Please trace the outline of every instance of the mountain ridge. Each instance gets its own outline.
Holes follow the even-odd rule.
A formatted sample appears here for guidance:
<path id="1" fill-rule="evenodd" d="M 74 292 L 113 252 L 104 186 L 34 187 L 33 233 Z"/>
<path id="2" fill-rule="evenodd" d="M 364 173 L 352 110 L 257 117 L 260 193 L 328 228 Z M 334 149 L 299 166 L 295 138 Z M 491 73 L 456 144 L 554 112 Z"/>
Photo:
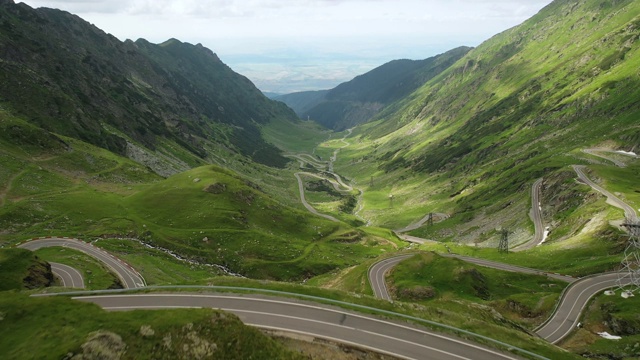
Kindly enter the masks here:
<path id="1" fill-rule="evenodd" d="M 462 46 L 423 60 L 396 59 L 386 63 L 366 73 L 359 75 L 347 82 L 340 84 L 333 89 L 322 91 L 294 93 L 275 98 L 288 104 L 303 119 L 310 118 L 326 127 L 337 131 L 341 131 L 372 119 L 383 109 L 388 105 L 409 94 L 418 88 L 424 83 L 447 68 L 472 48 Z"/>
<path id="2" fill-rule="evenodd" d="M 128 153 L 129 142 L 155 152 L 159 146 L 165 153 L 170 152 L 163 143 L 165 138 L 187 151 L 181 160 L 190 163 L 205 163 L 216 143 L 264 164 L 281 167 L 287 162 L 279 150 L 262 139 L 259 128 L 276 117 L 297 121 L 294 112 L 279 103 L 268 100 L 247 78 L 234 72 L 209 49 L 171 39 L 157 46 L 143 40 L 122 42 L 76 16 L 63 11 L 45 8 L 33 9 L 25 4 L 5 2 L 0 13 L 0 57 L 2 61 L 0 99 L 30 121 L 50 131 L 76 137 L 123 155 Z"/>
<path id="3" fill-rule="evenodd" d="M 469 52 L 457 62 L 408 96 L 387 107 L 371 122 L 354 129 L 354 145 L 341 150 L 345 162 L 336 168 L 362 184 L 372 183 L 372 177 L 381 179 L 368 190 L 373 193 L 404 194 L 394 200 L 395 206 L 384 214 L 372 209 L 369 216 L 380 216 L 379 225 L 400 226 L 398 209 L 446 212 L 453 215 L 447 222 L 457 230 L 463 242 L 479 241 L 487 246 L 495 246 L 499 237 L 495 227 L 507 226 L 517 231 L 514 240 L 523 241 L 529 234 L 526 212 L 508 210 L 513 206 L 523 208 L 529 199 L 527 189 L 539 177 L 554 177 L 570 169 L 570 164 L 587 162 L 579 155 L 582 149 L 602 145 L 628 151 L 639 148 L 637 119 L 640 115 L 638 84 L 640 22 L 638 4 L 632 1 L 598 2 L 555 1 L 524 23 L 493 37 Z M 568 214 L 549 213 L 547 218 L 555 223 Z M 563 238 L 568 234 L 552 232 L 551 241 Z M 432 232 L 423 229 L 415 234 L 433 236 Z M 425 191 L 416 198 L 411 195 L 421 187 Z M 577 193 L 566 183 L 562 191 Z M 444 231 L 438 237 L 450 238 L 451 231 Z M 577 221 L 569 234 L 579 230 Z"/>

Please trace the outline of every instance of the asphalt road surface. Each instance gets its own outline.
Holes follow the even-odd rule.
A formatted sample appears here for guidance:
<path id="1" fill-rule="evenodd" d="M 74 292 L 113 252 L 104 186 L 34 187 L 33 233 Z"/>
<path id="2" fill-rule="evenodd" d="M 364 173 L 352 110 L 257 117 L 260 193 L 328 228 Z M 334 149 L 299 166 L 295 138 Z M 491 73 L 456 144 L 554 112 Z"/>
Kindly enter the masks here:
<path id="1" fill-rule="evenodd" d="M 518 357 L 462 340 L 405 323 L 396 322 L 327 306 L 282 298 L 246 295 L 244 296 L 220 294 L 148 294 L 76 297 L 77 300 L 95 303 L 108 310 L 152 309 L 169 308 L 211 308 L 220 309 L 234 313 L 240 317 L 246 324 L 262 328 L 303 334 L 364 348 L 406 359 L 456 360 L 465 359 L 482 360 L 505 359 L 518 359 Z"/>
<path id="2" fill-rule="evenodd" d="M 339 220 L 332 216 L 318 212 L 318 211 L 306 201 L 304 190 L 304 184 L 300 175 L 310 176 L 326 180 L 332 183 L 332 184 L 337 191 L 352 191 L 353 187 L 345 183 L 340 176 L 333 171 L 333 164 L 337 159 L 338 151 L 350 144 L 345 140 L 351 133 L 353 129 L 347 129 L 348 133 L 341 140 L 344 144 L 343 146 L 335 150 L 329 162 L 317 160 L 313 156 L 306 154 L 286 155 L 300 161 L 301 168 L 305 162 L 319 170 L 328 169 L 327 173 L 332 175 L 335 179 L 335 180 L 322 176 L 316 174 L 304 172 L 299 172 L 294 174 L 298 182 L 299 191 L 301 202 L 308 211 L 316 215 L 332 221 L 339 222 Z M 343 190 L 339 188 L 343 186 Z"/>
<path id="3" fill-rule="evenodd" d="M 306 201 L 305 195 L 304 184 L 300 176 L 306 173 L 294 173 L 295 176 L 298 182 L 299 191 L 300 199 L 305 208 L 310 212 L 316 215 L 335 222 L 339 222 L 339 220 L 332 216 L 318 212 L 318 211 Z"/>
<path id="4" fill-rule="evenodd" d="M 446 254 L 442 256 L 459 258 L 464 261 L 501 270 L 532 274 L 543 275 L 559 280 L 571 283 L 564 293 L 554 313 L 536 332 L 539 336 L 552 343 L 557 343 L 570 334 L 579 322 L 580 315 L 590 299 L 604 290 L 616 287 L 619 273 L 607 273 L 585 278 L 578 280 L 572 277 L 558 274 L 544 272 L 539 270 L 501 263 L 454 254 Z M 368 273 L 370 283 L 376 297 L 387 300 L 391 300 L 385 284 L 385 273 L 399 262 L 413 255 L 411 253 L 383 260 L 371 266 Z"/>
<path id="5" fill-rule="evenodd" d="M 626 163 L 622 161 L 616 159 L 612 157 L 607 156 L 601 153 L 610 153 L 615 154 L 622 155 L 634 158 L 638 158 L 637 156 L 631 153 L 627 153 L 608 149 L 584 149 L 583 152 L 588 154 L 602 158 L 609 161 L 613 163 L 618 167 L 622 167 L 622 168 L 626 167 Z"/>
<path id="6" fill-rule="evenodd" d="M 145 282 L 141 275 L 127 264 L 121 260 L 103 250 L 96 247 L 88 243 L 75 239 L 51 237 L 52 238 L 37 239 L 29 241 L 19 245 L 18 247 L 28 249 L 34 251 L 40 248 L 56 246 L 71 248 L 85 253 L 101 261 L 119 277 L 122 283 L 125 288 L 136 288 L 145 286 Z"/>
<path id="7" fill-rule="evenodd" d="M 589 179 L 587 175 L 583 171 L 585 167 L 584 165 L 573 165 L 573 168 L 582 182 L 590 186 L 607 197 L 607 203 L 611 205 L 619 208 L 623 210 L 625 215 L 625 218 L 631 221 L 638 221 L 637 215 L 635 211 L 632 207 L 625 203 L 613 194 L 609 192 Z"/>
<path id="8" fill-rule="evenodd" d="M 401 255 L 379 261 L 371 266 L 368 271 L 368 277 L 375 297 L 386 300 L 393 301 L 388 291 L 385 280 L 386 273 L 400 262 L 416 254 L 408 254 L 406 255 Z"/>
<path id="9" fill-rule="evenodd" d="M 431 243 L 438 243 L 435 241 L 421 238 L 404 234 L 396 232 L 395 234 L 401 239 L 406 241 L 409 242 L 420 244 Z"/>
<path id="10" fill-rule="evenodd" d="M 482 259 L 456 254 L 441 254 L 442 256 L 449 257 L 454 257 L 464 261 L 478 265 L 500 270 L 544 276 L 569 283 L 573 282 L 577 279 L 570 276 L 547 272 L 542 270 L 513 265 Z"/>
<path id="11" fill-rule="evenodd" d="M 536 246 L 541 244 L 544 238 L 544 227 L 542 219 L 540 196 L 540 188 L 544 179 L 540 178 L 533 184 L 531 190 L 532 206 L 529 215 L 533 222 L 535 230 L 533 239 L 525 243 L 514 248 L 513 251 L 520 251 L 530 249 Z"/>
<path id="12" fill-rule="evenodd" d="M 375 297 L 391 301 L 392 300 L 389 294 L 386 286 L 385 277 L 386 273 L 400 262 L 416 254 L 404 254 L 382 260 L 374 264 L 369 268 L 368 275 L 369 281 L 373 290 Z M 455 254 L 440 254 L 440 256 L 457 258 L 461 260 L 481 266 L 507 271 L 546 276 L 558 280 L 571 283 L 577 280 L 570 276 L 546 272 L 541 270 L 529 268 L 482 259 Z"/>
<path id="13" fill-rule="evenodd" d="M 426 215 L 421 219 L 417 222 L 409 225 L 401 229 L 399 229 L 395 230 L 396 233 L 400 233 L 407 232 L 417 229 L 423 226 L 429 219 L 430 215 L 432 216 L 432 219 L 438 219 L 438 221 L 441 221 L 446 219 L 450 216 L 448 214 L 440 213 L 432 213 Z"/>
<path id="14" fill-rule="evenodd" d="M 63 264 L 52 262 L 50 262 L 51 268 L 54 275 L 61 279 L 62 285 L 63 287 L 76 288 L 83 288 L 85 287 L 83 278 L 81 273 L 76 269 L 70 266 Z"/>
<path id="15" fill-rule="evenodd" d="M 549 320 L 536 330 L 537 334 L 544 339 L 554 344 L 559 342 L 575 329 L 579 321 L 580 316 L 584 308 L 590 299 L 606 289 L 615 288 L 619 275 L 618 273 L 606 273 L 595 276 L 583 278 L 571 284 L 562 297 L 556 310 Z"/>

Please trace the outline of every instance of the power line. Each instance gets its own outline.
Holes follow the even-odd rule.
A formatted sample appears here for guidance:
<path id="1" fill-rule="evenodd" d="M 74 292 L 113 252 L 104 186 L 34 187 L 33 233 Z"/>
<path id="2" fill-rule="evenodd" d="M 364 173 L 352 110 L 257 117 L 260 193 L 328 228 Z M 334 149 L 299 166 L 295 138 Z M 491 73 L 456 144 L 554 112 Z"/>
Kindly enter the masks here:
<path id="1" fill-rule="evenodd" d="M 616 281 L 616 289 L 622 290 L 622 296 L 625 297 L 631 296 L 640 289 L 640 221 L 636 220 L 631 221 L 627 220 L 622 226 L 626 227 L 629 232 L 629 241 L 625 249 L 623 258 L 621 262 L 621 268 L 618 274 L 618 278 Z"/>

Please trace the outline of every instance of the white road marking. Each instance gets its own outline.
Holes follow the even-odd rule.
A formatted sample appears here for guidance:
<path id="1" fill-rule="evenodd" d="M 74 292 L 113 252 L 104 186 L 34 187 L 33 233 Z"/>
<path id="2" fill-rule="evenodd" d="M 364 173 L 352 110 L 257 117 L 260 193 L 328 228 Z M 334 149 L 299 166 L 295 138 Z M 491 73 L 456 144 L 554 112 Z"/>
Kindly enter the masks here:
<path id="1" fill-rule="evenodd" d="M 132 297 L 185 297 L 208 298 L 213 298 L 237 300 L 252 301 L 263 302 L 302 307 L 340 314 L 346 314 L 349 316 L 363 319 L 408 330 L 452 342 L 457 344 L 493 354 L 508 359 L 517 359 L 498 352 L 453 338 L 412 327 L 375 318 L 357 314 L 323 307 L 300 303 L 269 299 L 265 299 L 237 296 L 209 295 L 203 294 L 137 294 L 135 295 L 108 295 L 102 296 L 98 295 L 79 297 L 73 297 L 73 299 L 89 299 L 112 298 L 117 297 L 121 298 Z"/>

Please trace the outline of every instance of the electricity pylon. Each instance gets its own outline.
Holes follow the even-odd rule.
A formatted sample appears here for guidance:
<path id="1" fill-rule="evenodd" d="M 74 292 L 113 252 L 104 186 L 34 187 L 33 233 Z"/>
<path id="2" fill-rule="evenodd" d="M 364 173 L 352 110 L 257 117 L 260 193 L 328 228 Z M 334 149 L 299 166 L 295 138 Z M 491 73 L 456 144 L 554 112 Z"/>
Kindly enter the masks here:
<path id="1" fill-rule="evenodd" d="M 625 250 L 623 259 L 621 263 L 621 268 L 618 274 L 618 278 L 616 282 L 616 287 L 622 291 L 623 297 L 627 297 L 632 295 L 640 289 L 640 221 L 636 220 L 632 221 L 627 220 L 623 226 L 629 230 L 629 241 Z"/>

